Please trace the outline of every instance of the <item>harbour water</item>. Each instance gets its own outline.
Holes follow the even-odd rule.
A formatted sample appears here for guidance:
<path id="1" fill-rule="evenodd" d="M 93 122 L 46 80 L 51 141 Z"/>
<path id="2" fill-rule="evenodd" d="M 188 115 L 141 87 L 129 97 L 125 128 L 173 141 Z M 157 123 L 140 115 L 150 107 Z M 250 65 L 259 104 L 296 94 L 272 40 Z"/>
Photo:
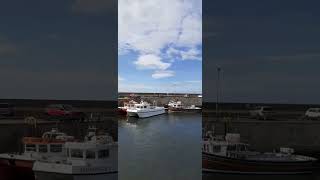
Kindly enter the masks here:
<path id="1" fill-rule="evenodd" d="M 130 180 L 134 179 L 145 180 L 201 180 L 201 127 L 202 119 L 201 114 L 194 114 L 172 113 L 143 119 L 131 118 L 128 119 L 125 117 L 119 121 L 118 137 L 119 139 L 119 180 Z"/>

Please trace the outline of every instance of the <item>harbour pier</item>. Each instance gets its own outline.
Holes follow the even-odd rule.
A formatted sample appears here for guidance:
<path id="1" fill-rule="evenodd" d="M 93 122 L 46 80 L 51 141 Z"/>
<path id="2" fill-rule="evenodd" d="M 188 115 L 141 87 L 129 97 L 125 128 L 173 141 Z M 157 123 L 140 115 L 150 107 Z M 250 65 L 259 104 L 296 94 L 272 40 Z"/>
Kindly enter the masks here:
<path id="1" fill-rule="evenodd" d="M 200 107 L 202 106 L 202 96 L 199 94 L 192 94 L 172 93 L 119 93 L 118 104 L 118 106 L 123 106 L 123 103 L 130 100 L 134 100 L 138 102 L 142 100 L 152 103 L 155 102 L 157 106 L 164 106 L 168 104 L 170 100 L 181 101 L 184 105 L 188 106 L 193 105 Z"/>

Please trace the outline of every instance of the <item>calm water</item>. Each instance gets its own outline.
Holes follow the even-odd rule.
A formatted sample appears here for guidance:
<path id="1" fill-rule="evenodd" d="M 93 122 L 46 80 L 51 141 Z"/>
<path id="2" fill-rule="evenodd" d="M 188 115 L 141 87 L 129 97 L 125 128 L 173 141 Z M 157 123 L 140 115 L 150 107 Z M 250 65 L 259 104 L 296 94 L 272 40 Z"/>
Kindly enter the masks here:
<path id="1" fill-rule="evenodd" d="M 162 115 L 144 119 L 129 118 L 128 120 L 124 119 L 119 122 L 118 136 L 119 140 L 119 180 L 132 180 L 136 179 L 143 180 L 201 180 L 201 125 L 202 119 L 201 114 L 176 114 Z"/>

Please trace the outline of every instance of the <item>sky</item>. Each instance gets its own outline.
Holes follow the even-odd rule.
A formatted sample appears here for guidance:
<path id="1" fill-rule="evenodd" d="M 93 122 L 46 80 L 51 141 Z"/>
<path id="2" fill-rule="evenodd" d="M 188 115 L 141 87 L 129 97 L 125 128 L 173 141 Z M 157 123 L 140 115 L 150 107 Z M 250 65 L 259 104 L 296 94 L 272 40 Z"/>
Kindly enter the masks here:
<path id="1" fill-rule="evenodd" d="M 216 97 L 217 67 L 221 67 L 221 77 L 219 98 L 224 102 L 245 102 L 268 103 L 290 103 L 299 104 L 303 103 L 320 104 L 320 85 L 319 81 L 320 73 L 319 69 L 320 65 L 320 20 L 319 1 L 300 1 L 294 0 L 276 1 L 274 0 L 264 1 L 242 0 L 244 1 L 232 0 L 219 1 L 203 0 L 203 97 L 205 102 L 216 102 Z"/>
<path id="2" fill-rule="evenodd" d="M 118 0 L 118 86 L 119 92 L 152 92 L 175 93 L 202 93 L 202 2 L 198 0 Z"/>
<path id="3" fill-rule="evenodd" d="M 117 100 L 117 1 L 113 0 L 56 0 L 52 1 L 34 0 L 9 0 L 11 1 L 0 1 L 0 79 L 1 85 L 0 98 L 29 99 L 61 99 L 84 100 Z"/>

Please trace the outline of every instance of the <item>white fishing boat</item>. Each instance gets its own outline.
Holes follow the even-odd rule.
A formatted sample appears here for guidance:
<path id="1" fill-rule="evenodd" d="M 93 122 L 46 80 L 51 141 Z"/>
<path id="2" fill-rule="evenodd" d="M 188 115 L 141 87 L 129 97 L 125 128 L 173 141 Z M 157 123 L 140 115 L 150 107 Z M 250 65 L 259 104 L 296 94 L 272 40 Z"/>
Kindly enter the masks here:
<path id="1" fill-rule="evenodd" d="M 164 107 L 160 107 L 153 105 L 152 106 L 148 103 L 144 101 L 142 101 L 138 104 L 135 104 L 134 107 L 127 109 L 127 115 L 133 117 L 145 118 L 158 115 L 163 114 L 165 113 L 165 109 Z"/>
<path id="2" fill-rule="evenodd" d="M 65 147 L 66 155 L 64 159 L 58 159 L 52 158 L 45 160 L 39 160 L 34 163 L 33 170 L 35 174 L 37 180 L 58 180 L 56 179 L 71 180 L 118 180 L 118 146 L 117 142 L 114 142 L 111 136 L 103 133 L 98 133 L 96 128 L 90 128 L 89 133 L 86 137 L 84 141 L 80 142 L 66 142 Z"/>
<path id="3" fill-rule="evenodd" d="M 179 112 L 183 111 L 182 101 L 181 103 L 181 101 L 177 101 L 171 100 L 168 104 L 168 110 L 171 112 Z"/>
<path id="4" fill-rule="evenodd" d="M 186 112 L 201 112 L 202 108 L 198 107 L 194 105 L 189 106 L 185 107 L 182 109 Z"/>

